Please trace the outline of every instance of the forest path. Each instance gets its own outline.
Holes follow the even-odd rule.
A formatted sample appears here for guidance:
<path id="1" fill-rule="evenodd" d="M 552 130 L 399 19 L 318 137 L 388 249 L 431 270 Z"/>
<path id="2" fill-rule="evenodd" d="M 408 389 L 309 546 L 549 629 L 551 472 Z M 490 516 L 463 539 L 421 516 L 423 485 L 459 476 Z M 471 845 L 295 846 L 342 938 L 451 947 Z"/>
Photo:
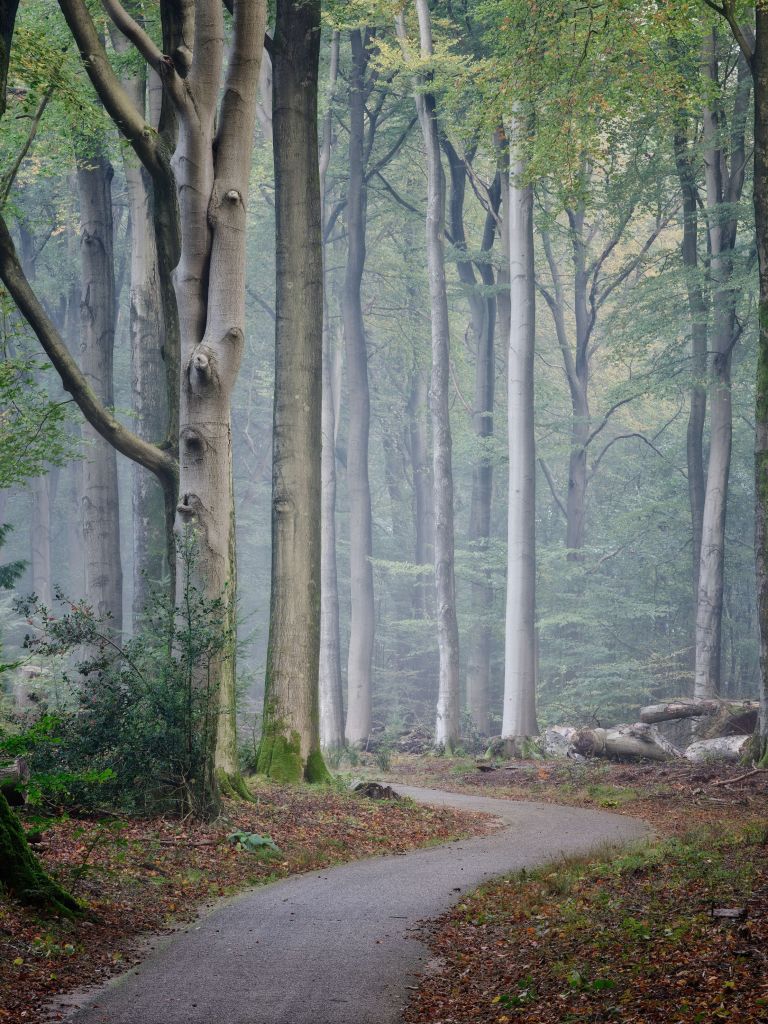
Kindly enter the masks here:
<path id="1" fill-rule="evenodd" d="M 493 877 L 540 865 L 568 856 L 644 838 L 651 831 L 643 822 L 611 813 L 397 786 L 397 792 L 426 803 L 489 813 L 503 820 L 507 826 L 485 837 L 459 841 L 396 856 L 363 860 L 317 873 L 296 876 L 243 894 L 160 944 L 146 961 L 97 993 L 70 1020 L 79 1024 L 397 1024 L 414 978 L 429 963 L 429 950 L 411 934 L 417 922 L 438 916 L 456 903 L 462 893 Z"/>

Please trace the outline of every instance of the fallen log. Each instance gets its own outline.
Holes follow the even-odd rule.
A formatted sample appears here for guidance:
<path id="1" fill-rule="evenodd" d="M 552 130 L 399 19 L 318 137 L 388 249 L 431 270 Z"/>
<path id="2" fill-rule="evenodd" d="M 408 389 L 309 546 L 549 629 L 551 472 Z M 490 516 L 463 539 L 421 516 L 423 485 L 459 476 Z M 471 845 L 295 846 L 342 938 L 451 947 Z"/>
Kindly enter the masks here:
<path id="1" fill-rule="evenodd" d="M 735 763 L 740 762 L 747 752 L 752 736 L 743 735 L 741 736 L 728 736 L 696 741 L 686 748 L 684 755 L 687 760 L 697 763 L 712 761 L 721 761 Z"/>
<path id="2" fill-rule="evenodd" d="M 30 778 L 30 772 L 26 761 L 19 757 L 10 762 L 0 763 L 0 789 L 10 806 L 19 806 L 26 802 L 26 794 L 23 788 Z"/>
<path id="3" fill-rule="evenodd" d="M 759 706 L 757 701 L 728 701 L 715 699 L 701 700 L 696 700 L 684 698 L 675 698 L 667 702 L 643 707 L 640 711 L 640 722 L 650 724 L 687 718 L 713 716 L 723 712 L 736 717 L 749 713 L 757 713 Z"/>
<path id="4" fill-rule="evenodd" d="M 620 725 L 610 729 L 600 728 L 584 728 L 577 731 L 572 740 L 572 745 L 575 751 L 583 756 L 616 758 L 617 759 L 640 759 L 645 758 L 660 761 L 664 761 L 680 756 L 680 752 L 662 736 L 654 726 L 644 723 L 636 723 L 632 725 Z"/>

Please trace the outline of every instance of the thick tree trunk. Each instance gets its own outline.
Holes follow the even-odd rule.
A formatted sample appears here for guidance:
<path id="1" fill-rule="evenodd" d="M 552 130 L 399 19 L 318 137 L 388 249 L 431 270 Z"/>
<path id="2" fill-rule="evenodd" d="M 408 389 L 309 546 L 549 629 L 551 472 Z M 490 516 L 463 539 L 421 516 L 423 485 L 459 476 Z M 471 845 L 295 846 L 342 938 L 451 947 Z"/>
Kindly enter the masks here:
<path id="1" fill-rule="evenodd" d="M 733 286 L 733 254 L 737 231 L 737 208 L 744 181 L 744 127 L 749 95 L 750 76 L 746 63 L 742 61 L 733 115 L 731 150 L 728 160 L 722 151 L 720 141 L 722 130 L 720 119 L 712 109 L 704 111 L 705 169 L 710 248 L 710 275 L 712 283 L 714 320 L 712 334 L 713 355 L 710 376 L 710 439 L 703 513 L 697 608 L 694 695 L 696 699 L 711 698 L 719 692 L 720 682 L 726 514 L 732 443 L 731 372 L 732 351 L 739 333 L 735 312 L 736 291 Z M 714 88 L 717 83 L 716 38 L 713 30 L 705 49 L 705 75 Z"/>
<path id="2" fill-rule="evenodd" d="M 333 340 L 330 328 L 328 276 L 326 254 L 323 245 L 323 322 L 322 365 L 321 550 L 321 610 L 319 678 L 320 739 L 323 749 L 334 749 L 344 745 L 344 717 L 340 649 L 339 604 L 336 550 L 336 495 L 337 487 L 335 450 L 337 427 Z M 325 225 L 326 177 L 331 155 L 333 132 L 333 99 L 338 74 L 340 35 L 336 30 L 331 43 L 328 108 L 324 121 L 322 146 L 319 162 L 319 177 L 322 205 L 321 228 Z M 272 121 L 270 112 L 269 131 L 271 137 Z M 271 98 L 271 69 L 269 92 Z"/>
<path id="3" fill-rule="evenodd" d="M 412 470 L 414 506 L 415 540 L 414 557 L 416 565 L 434 565 L 434 492 L 429 454 L 427 417 L 429 399 L 426 373 L 418 367 L 412 375 L 410 394 L 407 408 L 409 429 L 408 444 Z M 418 579 L 414 584 L 412 601 L 415 617 L 424 618 L 429 614 L 432 602 L 424 580 Z"/>
<path id="4" fill-rule="evenodd" d="M 24 903 L 58 913 L 70 918 L 83 912 L 81 905 L 47 874 L 29 847 L 23 830 L 16 816 L 10 808 L 4 795 L 0 791 L 0 887 Z"/>
<path id="5" fill-rule="evenodd" d="M 427 196 L 426 243 L 431 309 L 432 346 L 432 367 L 429 396 L 433 437 L 433 474 L 435 517 L 435 571 L 438 639 L 440 666 L 435 735 L 436 747 L 451 750 L 458 742 L 460 725 L 459 684 L 459 644 L 455 589 L 452 447 L 449 399 L 450 373 L 450 330 L 446 286 L 444 242 L 445 178 L 442 165 L 434 94 L 420 89 L 416 95 L 416 106 L 423 137 L 427 164 Z M 430 11 L 427 0 L 416 0 L 422 58 L 428 59 L 433 53 Z M 406 48 L 404 22 L 398 19 L 398 33 Z"/>
<path id="6" fill-rule="evenodd" d="M 101 402 L 109 408 L 114 404 L 113 366 L 116 312 L 111 193 L 112 169 L 101 140 L 90 140 L 95 149 L 81 148 L 78 158 L 77 176 L 81 219 L 81 365 L 84 376 Z M 86 598 L 99 615 L 111 615 L 111 626 L 118 635 L 122 630 L 122 568 L 120 556 L 119 498 L 115 449 L 87 423 L 82 428 L 86 443 L 81 504 L 85 554 Z"/>
<path id="7" fill-rule="evenodd" d="M 503 738 L 538 735 L 535 706 L 536 670 L 535 585 L 535 467 L 534 400 L 535 297 L 532 187 L 524 183 L 525 164 L 518 156 L 514 160 L 509 188 L 507 217 L 510 260 L 511 329 L 509 339 L 508 384 L 508 433 L 509 455 L 507 580 L 505 644 L 505 676 L 502 733 Z"/>
<path id="8" fill-rule="evenodd" d="M 351 603 L 349 650 L 348 657 L 346 740 L 351 745 L 363 745 L 371 729 L 372 667 L 374 636 L 374 600 L 372 564 L 372 520 L 368 462 L 370 411 L 367 349 L 361 299 L 362 277 L 365 263 L 366 205 L 366 188 L 364 178 L 365 74 L 368 58 L 362 31 L 356 28 L 351 32 L 352 60 L 349 95 L 350 125 L 346 217 L 348 241 L 347 261 L 343 295 L 343 313 L 347 368 L 349 418 L 347 464 L 347 486 L 349 498 Z"/>
<path id="9" fill-rule="evenodd" d="M 274 97 L 273 118 L 276 218 L 276 310 L 272 517 L 272 583 L 262 739 L 258 759 L 258 770 L 282 781 L 317 780 L 328 777 L 320 752 L 318 694 L 320 631 L 320 560 L 322 393 L 322 251 L 317 134 L 317 98 L 320 21 L 320 0 L 278 0 L 273 52 Z"/>

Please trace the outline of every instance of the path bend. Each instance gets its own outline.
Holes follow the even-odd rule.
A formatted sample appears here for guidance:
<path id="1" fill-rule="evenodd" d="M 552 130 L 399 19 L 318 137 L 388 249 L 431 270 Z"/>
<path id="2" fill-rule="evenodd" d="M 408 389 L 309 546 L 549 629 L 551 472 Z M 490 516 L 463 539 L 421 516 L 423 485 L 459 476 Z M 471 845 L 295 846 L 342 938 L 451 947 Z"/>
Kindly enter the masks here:
<path id="1" fill-rule="evenodd" d="M 430 955 L 425 945 L 411 934 L 419 921 L 437 917 L 456 903 L 462 894 L 491 878 L 605 847 L 640 840 L 651 834 L 645 823 L 616 814 L 531 802 L 522 802 L 399 786 L 397 792 L 429 804 L 490 813 L 505 821 L 504 828 L 485 837 L 459 841 L 398 856 L 383 856 L 291 878 L 245 893 L 159 945 L 147 960 L 93 995 L 68 1020 L 75 1024 L 398 1024 L 409 990 Z"/>

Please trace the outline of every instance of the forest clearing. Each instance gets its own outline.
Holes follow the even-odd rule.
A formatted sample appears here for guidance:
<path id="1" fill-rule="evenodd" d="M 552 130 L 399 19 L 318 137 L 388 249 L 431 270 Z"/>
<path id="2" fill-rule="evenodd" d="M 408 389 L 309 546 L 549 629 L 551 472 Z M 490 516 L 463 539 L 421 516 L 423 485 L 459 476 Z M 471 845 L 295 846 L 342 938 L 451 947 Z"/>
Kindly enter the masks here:
<path id="1" fill-rule="evenodd" d="M 634 1022 L 767 1020 L 768 782 L 768 0 L 0 0 L 0 1023 L 67 1017 L 88 1024 L 401 1024 Z M 82 992 L 133 965 L 119 984 Z"/>

